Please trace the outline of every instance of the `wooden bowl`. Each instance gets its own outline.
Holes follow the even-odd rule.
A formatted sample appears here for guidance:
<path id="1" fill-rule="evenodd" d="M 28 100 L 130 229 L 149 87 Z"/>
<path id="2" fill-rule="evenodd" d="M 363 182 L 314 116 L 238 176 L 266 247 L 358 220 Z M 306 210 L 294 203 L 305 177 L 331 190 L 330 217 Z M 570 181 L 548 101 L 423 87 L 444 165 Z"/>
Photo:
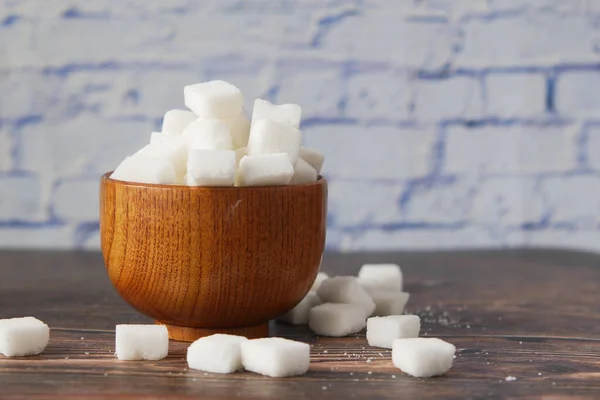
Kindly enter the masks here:
<path id="1" fill-rule="evenodd" d="M 101 177 L 100 204 L 101 245 L 105 264 L 111 281 L 123 299 L 142 313 L 167 326 L 171 339 L 189 341 L 215 333 L 237 334 L 249 337 L 268 337 L 268 321 L 293 308 L 308 292 L 317 274 L 324 252 L 326 228 L 327 184 L 324 177 L 311 184 L 264 187 L 194 187 L 131 183 L 110 179 L 108 173 Z"/>

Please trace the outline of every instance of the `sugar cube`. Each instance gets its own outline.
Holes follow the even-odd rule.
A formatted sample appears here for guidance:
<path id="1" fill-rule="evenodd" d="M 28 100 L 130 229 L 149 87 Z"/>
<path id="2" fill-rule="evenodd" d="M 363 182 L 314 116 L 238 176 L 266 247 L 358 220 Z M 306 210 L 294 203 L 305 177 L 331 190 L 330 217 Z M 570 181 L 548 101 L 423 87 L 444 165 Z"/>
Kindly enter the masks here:
<path id="1" fill-rule="evenodd" d="M 49 341 L 49 327 L 41 321 L 32 317 L 20 317 L 22 318 L 0 319 L 0 353 L 7 357 L 27 356 L 40 354 L 46 347 Z"/>
<path id="2" fill-rule="evenodd" d="M 182 139 L 181 135 L 177 134 L 168 133 L 160 132 L 151 132 L 150 144 L 158 144 L 166 142 L 174 142 L 181 141 Z"/>
<path id="3" fill-rule="evenodd" d="M 256 121 L 260 119 L 268 119 L 281 124 L 295 128 L 299 128 L 301 116 L 301 109 L 299 105 L 295 104 L 289 104 L 277 105 L 273 104 L 268 101 L 260 99 L 256 99 L 254 103 L 252 121 Z"/>
<path id="4" fill-rule="evenodd" d="M 177 181 L 175 169 L 171 163 L 166 159 L 138 153 L 126 158 L 115 170 L 110 177 L 112 179 L 124 181 L 155 184 L 175 184 Z"/>
<path id="5" fill-rule="evenodd" d="M 316 171 L 318 175 L 321 172 L 324 161 L 324 155 L 313 149 L 304 147 L 301 147 L 299 153 L 300 158 L 309 163 Z"/>
<path id="6" fill-rule="evenodd" d="M 240 336 L 221 334 L 215 334 L 213 335 L 201 338 L 195 341 L 188 347 L 187 354 L 187 360 L 189 368 L 216 373 L 231 373 L 242 369 L 241 350 L 241 344 L 249 339 Z"/>
<path id="7" fill-rule="evenodd" d="M 294 174 L 289 184 L 301 184 L 313 182 L 317 181 L 317 173 L 315 169 L 309 164 L 307 162 L 300 158 L 297 162 L 294 169 Z"/>
<path id="8" fill-rule="evenodd" d="M 209 119 L 199 118 L 193 122 L 186 128 L 182 134 L 183 138 L 190 148 L 218 150 L 232 150 L 232 143 L 229 129 L 223 121 L 216 119 Z"/>
<path id="9" fill-rule="evenodd" d="M 372 317 L 367 320 L 367 330 L 366 337 L 370 346 L 386 348 L 391 349 L 394 339 L 401 338 L 414 338 L 418 337 L 420 329 L 420 318 L 415 315 L 392 315 L 383 317 Z"/>
<path id="10" fill-rule="evenodd" d="M 292 165 L 295 165 L 299 157 L 300 146 L 302 139 L 302 135 L 301 130 L 266 119 L 252 121 L 248 143 L 248 154 L 252 155 L 282 153 L 286 154 L 290 157 Z"/>
<path id="11" fill-rule="evenodd" d="M 235 149 L 247 146 L 249 136 L 250 126 L 250 121 L 245 111 L 242 111 L 239 115 L 234 118 L 224 121 L 229 128 L 232 140 L 232 144 Z"/>
<path id="12" fill-rule="evenodd" d="M 313 292 L 309 292 L 294 308 L 279 318 L 281 320 L 290 324 L 297 325 L 304 325 L 308 323 L 308 318 L 309 310 L 314 307 L 321 304 L 321 301 L 317 295 Z"/>
<path id="13" fill-rule="evenodd" d="M 173 166 L 177 175 L 181 175 L 185 174 L 188 153 L 188 149 L 182 139 L 177 140 L 167 141 L 159 143 L 150 143 L 140 150 L 137 153 L 165 159 Z"/>
<path id="14" fill-rule="evenodd" d="M 317 294 L 322 302 L 354 304 L 359 305 L 364 311 L 365 318 L 371 315 L 375 309 L 375 304 L 368 293 L 361 287 L 355 277 L 349 276 L 337 276 L 323 281 L 317 290 Z"/>
<path id="15" fill-rule="evenodd" d="M 169 341 L 167 328 L 163 325 L 122 324 L 116 326 L 116 355 L 119 360 L 159 360 L 167 357 Z"/>
<path id="16" fill-rule="evenodd" d="M 241 343 L 242 361 L 243 367 L 247 370 L 253 372 L 272 377 L 286 377 L 300 375 L 304 374 L 309 368 L 310 360 L 310 347 L 308 344 L 277 337 L 272 337 L 245 341 Z"/>
<path id="17" fill-rule="evenodd" d="M 285 154 L 263 154 L 259 155 L 245 156 L 240 160 L 238 174 L 239 186 L 256 186 L 279 185 L 285 185 L 289 183 L 294 173 L 294 169 L 289 157 Z"/>
<path id="18" fill-rule="evenodd" d="M 376 305 L 375 310 L 372 315 L 377 316 L 400 315 L 404 313 L 405 307 L 410 297 L 409 293 L 395 290 L 365 287 L 365 289 L 369 294 Z"/>
<path id="19" fill-rule="evenodd" d="M 312 286 L 310 290 L 312 291 L 316 291 L 324 280 L 329 279 L 329 275 L 326 273 L 322 272 L 318 272 L 318 273 Z"/>
<path id="20" fill-rule="evenodd" d="M 233 85 L 224 81 L 217 80 L 184 86 L 184 104 L 199 117 L 224 119 L 236 117 L 242 111 L 244 99 L 240 90 Z"/>
<path id="21" fill-rule="evenodd" d="M 198 118 L 192 111 L 174 109 L 166 112 L 163 119 L 162 130 L 163 133 L 178 135 L 180 135 L 187 126 L 196 119 Z"/>
<path id="22" fill-rule="evenodd" d="M 366 324 L 366 319 L 364 314 L 364 310 L 360 305 L 352 304 L 330 303 L 324 303 L 314 307 L 309 310 L 308 323 L 310 329 L 318 335 L 336 337 L 346 336 L 350 334 L 358 332 L 365 328 Z"/>
<path id="23" fill-rule="evenodd" d="M 452 366 L 454 355 L 456 350 L 455 346 L 440 339 L 434 338 L 405 338 L 393 340 L 392 359 L 395 366 L 409 375 L 421 378 L 426 378 L 445 374 Z"/>
<path id="24" fill-rule="evenodd" d="M 359 271 L 358 278 L 361 285 L 368 287 L 377 287 L 401 291 L 403 288 L 403 276 L 400 267 L 396 264 L 364 264 Z"/>
<path id="25" fill-rule="evenodd" d="M 236 156 L 234 150 L 217 150 L 189 149 L 187 179 L 188 185 L 197 186 L 233 186 L 234 180 L 236 169 Z"/>

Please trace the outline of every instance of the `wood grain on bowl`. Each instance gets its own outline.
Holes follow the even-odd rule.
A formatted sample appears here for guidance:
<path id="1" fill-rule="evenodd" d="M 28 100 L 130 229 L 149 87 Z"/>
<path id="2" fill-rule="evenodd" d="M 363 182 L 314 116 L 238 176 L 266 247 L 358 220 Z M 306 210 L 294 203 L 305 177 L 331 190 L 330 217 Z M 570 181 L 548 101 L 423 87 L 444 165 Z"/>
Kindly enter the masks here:
<path id="1" fill-rule="evenodd" d="M 168 326 L 172 339 L 193 340 L 201 335 L 217 332 L 235 332 L 252 336 L 265 336 L 267 321 L 295 306 L 309 290 L 319 268 L 325 244 L 327 201 L 327 184 L 324 178 L 310 184 L 266 187 L 241 187 L 219 188 L 139 184 L 113 180 L 106 173 L 101 180 L 100 207 L 100 224 L 102 252 L 110 280 L 123 298 L 141 312 Z"/>

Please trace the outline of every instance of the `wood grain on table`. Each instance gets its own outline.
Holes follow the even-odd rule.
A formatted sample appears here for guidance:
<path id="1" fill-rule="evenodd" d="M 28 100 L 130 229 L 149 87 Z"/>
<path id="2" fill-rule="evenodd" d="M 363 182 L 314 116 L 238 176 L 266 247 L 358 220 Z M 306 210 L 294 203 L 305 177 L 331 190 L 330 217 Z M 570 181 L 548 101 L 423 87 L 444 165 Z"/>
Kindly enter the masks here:
<path id="1" fill-rule="evenodd" d="M 0 355 L 0 398 L 180 398 L 293 398 L 314 399 L 341 398 L 398 399 L 461 398 L 539 398 L 552 399 L 575 398 L 600 398 L 600 256 L 572 252 L 532 251 L 409 254 L 395 253 L 326 255 L 322 269 L 331 274 L 356 274 L 361 264 L 368 262 L 396 262 L 402 265 L 405 275 L 405 289 L 412 294 L 407 310 L 422 316 L 422 335 L 440 337 L 456 345 L 458 351 L 453 369 L 446 376 L 429 379 L 413 379 L 392 366 L 390 350 L 368 347 L 363 333 L 346 338 L 315 337 L 306 327 L 294 327 L 276 323 L 271 324 L 271 334 L 309 342 L 312 346 L 310 372 L 300 377 L 274 379 L 246 372 L 224 375 L 188 370 L 185 359 L 186 343 L 171 341 L 169 357 L 160 361 L 124 362 L 114 358 L 114 326 L 118 323 L 152 323 L 149 319 L 137 313 L 121 300 L 110 284 L 100 254 L 77 252 L 0 251 L 0 318 L 31 315 L 41 319 L 52 327 L 50 344 L 41 356 L 6 359 Z"/>

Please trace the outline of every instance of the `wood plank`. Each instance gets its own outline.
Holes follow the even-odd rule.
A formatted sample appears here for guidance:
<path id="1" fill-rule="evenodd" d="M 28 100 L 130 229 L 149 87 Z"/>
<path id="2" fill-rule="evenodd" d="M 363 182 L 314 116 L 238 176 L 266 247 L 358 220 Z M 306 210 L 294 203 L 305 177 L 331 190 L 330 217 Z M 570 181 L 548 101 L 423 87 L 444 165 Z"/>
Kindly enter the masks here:
<path id="1" fill-rule="evenodd" d="M 407 290 L 411 292 L 410 309 L 423 317 L 423 334 L 443 338 L 456 345 L 458 350 L 455 366 L 446 376 L 432 379 L 414 379 L 393 368 L 389 350 L 368 347 L 363 333 L 346 338 L 318 338 L 306 328 L 271 323 L 272 334 L 305 341 L 312 345 L 310 371 L 302 377 L 274 379 L 246 372 L 224 376 L 186 369 L 185 352 L 187 344 L 171 341 L 169 358 L 154 362 L 122 362 L 113 357 L 115 323 L 150 322 L 124 303 L 111 287 L 99 255 L 93 253 L 48 252 L 0 252 L 0 308 L 3 317 L 34 315 L 46 321 L 52 328 L 51 343 L 41 356 L 9 359 L 0 356 L 0 398 L 84 398 L 141 396 L 145 398 L 186 398 L 200 395 L 211 398 L 412 398 L 593 398 L 600 390 L 600 316 L 597 305 L 600 282 L 600 263 L 589 255 L 551 256 L 544 252 L 503 253 L 326 255 L 324 269 L 333 274 L 354 274 L 363 262 L 396 261 L 404 266 Z M 569 268 L 551 261 L 561 257 L 569 260 Z M 516 381 L 505 381 L 508 376 L 516 377 Z"/>

